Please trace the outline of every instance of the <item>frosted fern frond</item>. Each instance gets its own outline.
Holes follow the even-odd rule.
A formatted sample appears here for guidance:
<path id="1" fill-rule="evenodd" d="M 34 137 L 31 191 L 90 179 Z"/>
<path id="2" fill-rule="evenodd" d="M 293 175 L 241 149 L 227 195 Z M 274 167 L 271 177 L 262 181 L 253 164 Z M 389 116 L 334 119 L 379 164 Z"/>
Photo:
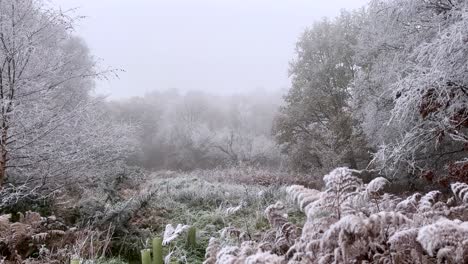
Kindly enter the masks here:
<path id="1" fill-rule="evenodd" d="M 468 203 L 468 184 L 459 182 L 458 182 L 451 184 L 451 187 L 452 191 L 457 198 L 459 200 L 464 203 Z"/>
<path id="2" fill-rule="evenodd" d="M 358 178 L 351 174 L 355 171 L 345 167 L 341 167 L 335 169 L 328 174 L 323 177 L 325 184 L 327 189 L 334 188 L 332 189 L 337 189 L 341 192 L 349 192 L 354 190 L 361 185 L 362 185 L 362 181 Z"/>
<path id="3" fill-rule="evenodd" d="M 317 200 L 320 198 L 320 191 L 314 189 L 310 189 L 300 185 L 292 185 L 286 189 L 286 191 L 291 199 L 293 201 L 297 204 L 302 211 L 305 211 L 305 209 L 308 205 Z"/>
<path id="4" fill-rule="evenodd" d="M 396 209 L 397 204 L 401 201 L 401 198 L 398 197 L 390 194 L 384 193 L 379 200 L 379 206 L 381 211 L 395 211 Z"/>
<path id="5" fill-rule="evenodd" d="M 331 217 L 321 217 L 319 218 L 308 218 L 303 228 L 302 237 L 306 239 L 316 239 L 322 236 L 323 233 L 337 220 Z"/>
<path id="6" fill-rule="evenodd" d="M 273 248 L 273 253 L 285 254 L 294 243 L 295 239 L 299 236 L 300 232 L 296 225 L 292 224 L 287 221 L 287 214 L 283 212 L 285 211 L 285 206 L 281 202 L 277 202 L 276 204 L 268 206 L 265 212 L 267 218 L 269 222 L 271 227 L 274 228 L 275 233 L 271 232 L 266 232 L 266 234 L 270 234 L 269 239 L 273 238 L 274 243 Z"/>
<path id="7" fill-rule="evenodd" d="M 277 264 L 284 264 L 287 262 L 284 258 L 269 252 L 264 252 L 261 250 L 259 250 L 259 246 L 256 242 L 250 241 L 245 241 L 239 247 L 235 246 L 228 246 L 221 249 L 218 253 L 216 257 L 217 261 L 214 263 L 223 264 L 247 263 L 256 264 L 266 264 L 270 263 Z"/>
<path id="8" fill-rule="evenodd" d="M 250 256 L 245 259 L 245 260 L 246 261 L 241 263 L 250 264 L 284 264 L 287 262 L 284 258 L 277 255 L 266 252 L 261 252 Z"/>
<path id="9" fill-rule="evenodd" d="M 220 241 L 215 238 L 211 237 L 209 241 L 209 243 L 206 249 L 205 258 L 205 262 L 204 260 L 203 264 L 215 264 L 217 259 L 216 258 L 217 255 L 219 250 L 220 250 Z"/>
<path id="10" fill-rule="evenodd" d="M 416 240 L 417 236 L 418 236 L 419 228 L 413 228 L 404 230 L 394 233 L 388 240 L 389 245 L 390 243 L 390 248 L 395 251 L 400 251 L 404 250 L 408 248 L 413 248 L 420 247 L 420 246 Z"/>
<path id="11" fill-rule="evenodd" d="M 258 250 L 258 245 L 256 242 L 252 241 L 245 241 L 243 242 L 242 242 L 240 247 L 239 256 L 244 257 L 246 257 L 255 254 Z"/>
<path id="12" fill-rule="evenodd" d="M 452 219 L 459 219 L 463 221 L 468 221 L 468 203 L 466 203 L 459 206 L 451 207 L 449 210 L 448 218 L 449 217 Z"/>
<path id="13" fill-rule="evenodd" d="M 458 220 L 453 220 L 443 219 L 433 224 L 425 226 L 420 229 L 418 233 L 417 240 L 422 246 L 425 251 L 432 257 L 436 256 L 439 250 L 445 248 L 447 251 L 450 247 L 452 248 L 451 253 L 456 254 L 457 247 L 463 247 L 463 241 L 468 238 L 468 222 L 462 222 Z"/>
<path id="14" fill-rule="evenodd" d="M 456 262 L 457 260 L 460 264 L 463 261 L 465 261 L 465 263 L 468 259 L 468 238 L 467 238 L 462 242 L 461 246 L 457 248 L 456 253 Z"/>
<path id="15" fill-rule="evenodd" d="M 358 234 L 359 235 L 347 233 L 346 231 L 342 230 L 339 235 L 338 242 L 339 240 L 339 248 L 335 249 L 335 261 L 341 261 L 346 263 L 369 251 L 369 243 L 366 236 Z"/>
<path id="16" fill-rule="evenodd" d="M 264 232 L 262 236 L 261 241 L 268 243 L 270 243 L 272 245 L 272 249 L 273 247 L 273 245 L 271 243 L 274 243 L 277 237 L 278 230 L 274 229 L 270 229 L 265 232 Z"/>
<path id="17" fill-rule="evenodd" d="M 179 237 L 183 232 L 189 228 L 189 226 L 187 225 L 178 224 L 175 229 L 172 225 L 173 224 L 167 224 L 163 236 L 163 245 L 167 245 L 171 243 L 170 242 Z"/>
<path id="18" fill-rule="evenodd" d="M 52 236 L 63 236 L 67 233 L 65 231 L 61 230 L 52 230 L 48 231 L 49 235 Z"/>
<path id="19" fill-rule="evenodd" d="M 262 242 L 258 244 L 258 248 L 259 252 L 268 252 L 272 250 L 273 250 L 273 245 L 269 242 Z"/>
<path id="20" fill-rule="evenodd" d="M 456 206 L 457 202 L 455 197 L 450 197 L 447 201 L 447 203 L 446 201 L 447 206 Z"/>
<path id="21" fill-rule="evenodd" d="M 295 225 L 291 223 L 288 222 L 283 225 L 279 231 L 280 236 L 286 237 L 287 239 L 292 241 L 296 239 L 299 236 L 300 232 L 299 228 Z"/>
<path id="22" fill-rule="evenodd" d="M 421 210 L 421 213 L 416 216 L 413 216 L 414 219 L 417 219 L 419 215 L 426 219 L 426 223 L 428 223 L 427 220 L 431 219 L 433 219 L 428 222 L 431 223 L 435 220 L 452 216 L 454 216 L 454 214 L 452 214 L 450 209 L 447 205 L 447 204 L 441 201 L 440 201 L 431 206 L 433 207 L 424 211 Z M 454 218 L 461 218 L 457 216 L 458 217 L 451 217 Z"/>
<path id="23" fill-rule="evenodd" d="M 225 263 L 236 263 L 235 261 L 239 260 L 238 259 L 238 255 L 240 251 L 239 247 L 235 246 L 225 246 L 219 251 L 216 257 L 217 261 L 216 263 L 224 264 Z"/>
<path id="24" fill-rule="evenodd" d="M 381 237 L 387 232 L 389 227 L 397 228 L 399 226 L 406 224 L 412 223 L 412 220 L 402 214 L 398 212 L 380 212 L 370 216 L 365 221 L 366 226 L 368 233 L 369 231 L 369 236 L 376 237 Z"/>
<path id="25" fill-rule="evenodd" d="M 369 193 L 369 190 L 366 188 L 359 188 L 355 195 L 350 196 L 343 204 L 343 214 L 363 214 L 369 216 L 374 213 L 377 213 L 383 211 L 388 211 L 386 212 L 394 211 L 397 204 L 401 199 L 393 195 L 387 194 L 388 193 L 381 194 L 377 192 Z"/>
<path id="26" fill-rule="evenodd" d="M 265 211 L 265 214 L 271 227 L 278 229 L 280 229 L 287 221 L 287 215 L 285 212 L 285 207 L 283 203 L 279 202 L 278 202 L 273 205 L 268 206 Z"/>
<path id="27" fill-rule="evenodd" d="M 456 256 L 457 255 L 453 253 L 456 252 L 456 248 L 452 246 L 446 246 L 448 247 L 441 248 L 441 249 L 437 251 L 437 258 L 439 263 L 457 263 L 455 262 Z"/>
<path id="28" fill-rule="evenodd" d="M 366 191 L 367 193 L 373 195 L 382 192 L 384 188 L 389 182 L 388 180 L 382 177 L 377 177 L 367 184 Z"/>
<path id="29" fill-rule="evenodd" d="M 412 263 L 421 263 L 420 259 L 424 253 L 422 248 L 416 239 L 420 228 L 409 228 L 411 229 L 402 230 L 395 233 L 387 240 L 388 244 L 390 244 L 390 250 L 394 258 L 393 263 L 411 264 Z"/>
<path id="30" fill-rule="evenodd" d="M 244 205 L 245 204 L 241 203 L 237 206 L 233 207 L 229 207 L 225 209 L 224 214 L 227 216 L 231 215 L 236 213 L 244 207 Z"/>
<path id="31" fill-rule="evenodd" d="M 334 256 L 335 255 L 330 253 L 320 257 L 319 261 L 318 259 L 318 264 L 323 264 L 334 263 L 333 261 L 334 257 Z"/>
<path id="32" fill-rule="evenodd" d="M 378 252 L 374 254 L 372 258 L 373 260 L 372 264 L 373 263 L 386 264 L 392 264 L 392 258 L 389 251 L 385 250 L 387 251 L 381 252 L 383 253 Z M 408 261 L 407 264 L 410 264 Z M 412 261 L 411 264 L 414 264 Z M 403 264 L 405 263 L 400 263 Z"/>
<path id="33" fill-rule="evenodd" d="M 421 198 L 421 194 L 417 193 L 414 194 L 408 197 L 404 200 L 400 202 L 396 205 L 396 211 L 400 212 L 409 213 L 414 213 L 417 211 L 419 202 Z"/>
<path id="34" fill-rule="evenodd" d="M 423 196 L 420 200 L 419 202 L 418 209 L 421 212 L 426 212 L 432 209 L 433 205 L 438 201 L 442 194 L 440 191 L 431 191 Z"/>
<path id="35" fill-rule="evenodd" d="M 371 198 L 373 197 L 377 200 L 377 195 L 372 195 L 367 192 L 366 188 L 361 187 L 354 193 L 345 200 L 342 205 L 343 210 L 342 211 L 343 215 L 350 214 L 360 214 L 369 215 L 373 212 L 378 211 L 375 207 L 375 203 L 373 199 L 371 203 Z"/>
<path id="36" fill-rule="evenodd" d="M 308 242 L 305 249 L 309 252 L 317 252 L 321 249 L 320 248 L 321 239 L 316 239 Z"/>
<path id="37" fill-rule="evenodd" d="M 278 254 L 283 255 L 288 251 L 291 246 L 291 244 L 289 240 L 285 237 L 278 237 L 280 238 L 276 239 L 273 250 L 273 252 Z"/>
<path id="38" fill-rule="evenodd" d="M 300 229 L 295 225 L 291 223 L 287 222 L 281 228 L 281 229 L 277 231 L 275 243 L 273 252 L 279 254 L 284 255 L 296 241 L 300 234 Z"/>
<path id="39" fill-rule="evenodd" d="M 308 218 L 303 228 L 302 233 L 300 239 L 297 239 L 295 244 L 290 248 L 286 254 L 287 258 L 291 259 L 301 260 L 306 253 L 314 254 L 320 252 L 320 243 L 322 239 L 324 232 L 328 230 L 330 226 L 336 221 L 336 219 L 325 217 L 319 218 Z M 309 255 L 308 259 L 312 258 L 313 259 L 317 258 L 317 256 L 313 257 Z"/>
<path id="40" fill-rule="evenodd" d="M 351 197 L 359 194 L 358 190 L 362 187 L 362 181 L 358 178 L 352 175 L 353 170 L 343 167 L 335 169 L 328 174 L 324 176 L 323 181 L 324 179 L 326 190 L 321 194 L 321 199 L 323 202 L 323 207 L 327 207 L 333 210 L 339 220 L 342 215 L 342 206 L 345 201 Z"/>
<path id="41" fill-rule="evenodd" d="M 45 241 L 49 234 L 46 232 L 42 233 L 36 234 L 32 236 L 31 235 L 32 240 L 36 242 L 41 242 Z"/>
<path id="42" fill-rule="evenodd" d="M 367 228 L 365 223 L 361 217 L 354 215 L 345 216 L 337 222 L 330 226 L 330 227 L 324 234 L 321 243 L 321 250 L 332 249 L 338 246 L 338 239 L 341 233 L 345 233 L 349 235 L 359 235 L 363 236 L 367 233 Z"/>

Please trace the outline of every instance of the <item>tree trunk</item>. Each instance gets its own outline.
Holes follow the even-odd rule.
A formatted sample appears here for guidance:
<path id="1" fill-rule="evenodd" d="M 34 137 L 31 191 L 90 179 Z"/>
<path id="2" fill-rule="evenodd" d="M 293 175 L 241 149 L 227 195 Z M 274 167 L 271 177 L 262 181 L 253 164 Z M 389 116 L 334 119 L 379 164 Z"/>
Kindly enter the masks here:
<path id="1" fill-rule="evenodd" d="M 0 160 L 0 188 L 1 190 L 6 177 L 6 166 L 5 166 L 6 164 L 4 160 L 3 155 L 2 156 Z"/>
<path id="2" fill-rule="evenodd" d="M 354 151 L 351 150 L 348 154 L 349 155 L 348 159 L 349 161 L 349 165 L 351 169 L 358 169 L 358 167 L 356 159 L 355 160 L 355 155 Z"/>
<path id="3" fill-rule="evenodd" d="M 2 130 L 0 146 L 0 189 L 2 188 L 3 184 L 6 179 L 7 157 L 8 152 L 7 149 L 7 145 L 8 127 L 6 124 L 5 119 L 2 125 Z"/>

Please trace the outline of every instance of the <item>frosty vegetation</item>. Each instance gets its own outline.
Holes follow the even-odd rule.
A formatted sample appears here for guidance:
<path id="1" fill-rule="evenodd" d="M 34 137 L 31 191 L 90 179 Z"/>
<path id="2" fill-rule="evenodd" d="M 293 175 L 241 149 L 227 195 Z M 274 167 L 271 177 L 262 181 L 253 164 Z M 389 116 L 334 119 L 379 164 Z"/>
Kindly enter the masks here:
<path id="1" fill-rule="evenodd" d="M 82 19 L 72 11 L 56 10 L 43 0 L 0 0 L 0 263 L 13 264 L 69 263 L 72 258 L 84 263 L 141 263 L 140 250 L 150 248 L 153 237 L 162 238 L 165 263 L 233 264 L 238 263 L 448 263 L 468 263 L 468 2 L 463 0 L 372 0 L 363 9 L 341 12 L 340 16 L 315 22 L 298 37 L 295 57 L 291 58 L 290 71 L 292 85 L 286 94 L 260 91 L 234 95 L 216 95 L 200 91 L 158 90 L 144 96 L 112 101 L 92 94 L 96 79 L 114 77 L 120 71 L 99 65 L 73 27 Z M 187 233 L 196 230 L 196 242 L 185 242 Z"/>
<path id="2" fill-rule="evenodd" d="M 280 202 L 266 207 L 265 214 L 271 227 L 255 240 L 248 240 L 243 237 L 241 232 L 235 233 L 239 242 L 233 246 L 230 237 L 221 235 L 219 239 L 213 238 L 209 242 L 205 264 L 218 263 L 357 263 L 466 263 L 468 255 L 468 204 L 465 200 L 468 190 L 468 184 L 458 182 L 451 185 L 452 193 L 450 198 L 443 200 L 440 191 L 432 191 L 425 194 L 417 193 L 405 198 L 385 193 L 383 187 L 390 182 L 378 177 L 366 185 L 347 168 L 338 168 L 324 176 L 325 186 L 323 191 L 314 190 L 295 185 L 286 188 L 287 196 L 307 216 L 302 229 L 288 220 L 287 208 Z"/>

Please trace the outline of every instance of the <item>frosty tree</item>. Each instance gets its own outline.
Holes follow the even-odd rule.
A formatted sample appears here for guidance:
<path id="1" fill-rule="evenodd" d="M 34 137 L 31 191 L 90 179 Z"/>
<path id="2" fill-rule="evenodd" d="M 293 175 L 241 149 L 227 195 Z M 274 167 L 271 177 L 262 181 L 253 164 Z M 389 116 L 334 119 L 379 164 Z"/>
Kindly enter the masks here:
<path id="1" fill-rule="evenodd" d="M 466 177 L 466 151 L 468 119 L 467 60 L 467 1 L 432 1 L 402 0 L 400 1 L 372 1 L 368 10 L 366 25 L 361 32 L 356 60 L 360 66 L 355 83 L 355 98 L 362 101 L 357 114 L 362 113 L 363 126 L 370 139 L 380 146 L 374 160 L 388 174 L 401 175 L 406 171 L 412 174 L 421 175 L 428 180 L 447 184 L 450 180 L 459 180 Z"/>
<path id="2" fill-rule="evenodd" d="M 100 100 L 90 97 L 89 93 L 93 86 L 93 78 L 103 76 L 104 72 L 96 71 L 96 64 L 83 42 L 72 35 L 74 19 L 66 14 L 49 8 L 40 1 L 26 0 L 6 0 L 0 2 L 0 158 L 0 187 L 6 180 L 18 184 L 31 184 L 35 186 L 57 185 L 96 176 L 96 169 L 104 168 L 107 162 L 121 160 L 128 145 L 128 127 L 113 123 L 104 116 L 106 111 Z M 72 178 L 78 174 L 81 178 Z"/>
<path id="3" fill-rule="evenodd" d="M 291 63 L 290 72 L 292 79 L 292 87 L 285 99 L 285 105 L 277 119 L 274 129 L 278 143 L 283 145 L 285 150 L 290 156 L 293 168 L 300 171 L 309 171 L 313 169 L 319 169 L 324 172 L 341 165 L 346 165 L 356 168 L 362 166 L 362 162 L 366 160 L 366 145 L 362 140 L 360 130 L 353 119 L 349 110 L 350 86 L 356 70 L 353 60 L 353 46 L 356 42 L 356 36 L 361 23 L 361 12 L 351 13 L 343 12 L 341 16 L 332 21 L 326 20 L 316 24 L 302 34 L 296 46 L 296 59 Z"/>

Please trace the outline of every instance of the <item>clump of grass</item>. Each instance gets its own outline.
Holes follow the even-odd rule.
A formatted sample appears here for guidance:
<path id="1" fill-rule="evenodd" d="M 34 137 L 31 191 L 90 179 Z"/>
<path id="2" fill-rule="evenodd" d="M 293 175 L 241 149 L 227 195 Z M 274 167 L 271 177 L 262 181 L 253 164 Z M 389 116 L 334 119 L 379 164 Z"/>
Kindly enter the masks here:
<path id="1" fill-rule="evenodd" d="M 151 182 L 161 190 L 150 203 L 156 205 L 160 210 L 166 212 L 160 216 L 165 219 L 162 224 L 172 223 L 181 223 L 189 225 L 197 229 L 196 246 L 186 247 L 186 237 L 177 239 L 164 249 L 165 254 L 171 254 L 172 261 L 180 261 L 190 263 L 203 263 L 205 250 L 210 238 L 219 236 L 219 230 L 229 226 L 237 227 L 247 231 L 252 235 L 268 228 L 268 222 L 263 214 L 264 208 L 268 205 L 278 200 L 284 200 L 286 193 L 280 186 L 264 186 L 253 184 L 248 185 L 226 182 L 208 181 L 209 177 L 194 178 L 191 174 L 174 177 L 153 178 Z M 226 208 L 242 205 L 239 211 L 231 214 L 226 214 Z M 291 213 L 297 221 L 301 223 L 300 214 L 293 211 Z M 153 227 L 156 234 L 161 233 L 164 226 Z M 294 206 L 290 206 L 291 210 L 296 210 Z"/>

